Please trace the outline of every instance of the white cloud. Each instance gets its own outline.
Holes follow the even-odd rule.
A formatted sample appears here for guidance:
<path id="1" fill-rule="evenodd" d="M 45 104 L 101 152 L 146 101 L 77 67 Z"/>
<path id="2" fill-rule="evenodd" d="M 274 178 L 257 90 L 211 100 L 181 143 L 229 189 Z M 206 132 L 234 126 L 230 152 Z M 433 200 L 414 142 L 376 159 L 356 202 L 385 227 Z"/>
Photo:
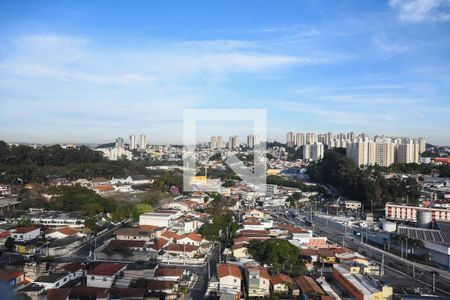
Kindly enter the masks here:
<path id="1" fill-rule="evenodd" d="M 441 22 L 450 20 L 450 0 L 390 0 L 389 5 L 398 11 L 398 17 L 400 21 L 416 23 L 432 21 L 433 22 Z"/>

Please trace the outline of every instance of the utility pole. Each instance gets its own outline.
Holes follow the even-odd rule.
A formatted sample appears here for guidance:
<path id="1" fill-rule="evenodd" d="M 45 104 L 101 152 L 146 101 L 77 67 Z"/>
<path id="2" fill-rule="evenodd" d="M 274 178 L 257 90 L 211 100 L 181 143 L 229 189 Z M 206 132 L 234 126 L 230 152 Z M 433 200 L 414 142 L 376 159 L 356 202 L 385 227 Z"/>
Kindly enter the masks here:
<path id="1" fill-rule="evenodd" d="M 401 256 L 403 259 L 403 239 L 401 239 Z"/>
<path id="2" fill-rule="evenodd" d="M 433 278 L 433 292 L 435 292 L 435 282 L 436 272 L 432 272 Z"/>
<path id="3" fill-rule="evenodd" d="M 382 260 L 381 271 L 381 276 L 384 276 L 385 268 L 385 256 L 383 252 L 382 256 Z"/>

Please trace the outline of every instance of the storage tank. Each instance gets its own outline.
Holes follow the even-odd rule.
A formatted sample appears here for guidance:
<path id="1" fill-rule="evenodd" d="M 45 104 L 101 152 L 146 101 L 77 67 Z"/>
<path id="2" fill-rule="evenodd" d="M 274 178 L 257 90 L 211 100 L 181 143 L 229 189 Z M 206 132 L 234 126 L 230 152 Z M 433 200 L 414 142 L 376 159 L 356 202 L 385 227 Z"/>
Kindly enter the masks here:
<path id="1" fill-rule="evenodd" d="M 397 224 L 393 222 L 384 222 L 382 227 L 383 229 L 383 231 L 388 232 L 395 232 L 396 230 Z"/>
<path id="2" fill-rule="evenodd" d="M 418 215 L 418 227 L 423 228 L 431 228 L 432 222 L 432 212 L 430 211 L 420 211 Z"/>

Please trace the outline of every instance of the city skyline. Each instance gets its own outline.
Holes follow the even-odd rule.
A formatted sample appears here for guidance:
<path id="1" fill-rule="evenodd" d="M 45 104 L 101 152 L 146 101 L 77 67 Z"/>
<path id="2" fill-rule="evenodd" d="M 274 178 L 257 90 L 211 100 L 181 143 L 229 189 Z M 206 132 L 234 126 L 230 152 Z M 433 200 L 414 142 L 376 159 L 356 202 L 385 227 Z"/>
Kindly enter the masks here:
<path id="1" fill-rule="evenodd" d="M 371 135 L 424 136 L 433 144 L 450 145 L 450 131 L 448 123 L 450 85 L 448 76 L 450 44 L 448 37 L 450 23 L 448 1 L 404 1 L 392 1 L 331 3 L 322 1 L 293 1 L 284 3 L 238 2 L 192 3 L 187 4 L 134 2 L 125 7 L 116 3 L 73 3 L 52 1 L 32 3 L 1 2 L 0 7 L 0 41 L 4 46 L 0 53 L 0 104 L 4 107 L 0 121 L 0 139 L 12 142 L 75 143 L 100 143 L 114 140 L 118 136 L 126 137 L 131 132 L 145 132 L 157 144 L 180 144 L 182 140 L 182 108 L 262 108 L 267 110 L 269 139 L 284 140 L 285 133 L 294 127 L 316 132 L 326 132 L 331 128 L 336 132 L 360 131 Z"/>

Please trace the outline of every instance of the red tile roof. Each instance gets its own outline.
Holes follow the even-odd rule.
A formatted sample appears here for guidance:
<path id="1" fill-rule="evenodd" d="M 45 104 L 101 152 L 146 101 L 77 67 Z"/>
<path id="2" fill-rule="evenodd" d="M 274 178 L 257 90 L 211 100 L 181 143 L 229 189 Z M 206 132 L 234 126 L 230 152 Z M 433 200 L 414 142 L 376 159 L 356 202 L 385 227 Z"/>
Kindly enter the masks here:
<path id="1" fill-rule="evenodd" d="M 173 268 L 159 267 L 155 272 L 154 277 L 167 276 L 173 277 L 174 276 L 181 277 L 183 274 L 185 270 L 183 269 L 177 268 Z"/>
<path id="2" fill-rule="evenodd" d="M 202 242 L 203 240 L 203 236 L 195 232 L 191 232 L 191 233 L 186 234 L 181 237 L 180 239 L 182 239 L 187 238 L 197 242 Z"/>
<path id="3" fill-rule="evenodd" d="M 70 295 L 70 288 L 52 288 L 47 290 L 47 300 L 67 300 Z"/>
<path id="4" fill-rule="evenodd" d="M 249 236 L 258 237 L 268 237 L 269 235 L 269 231 L 267 230 L 243 230 L 239 232 L 239 233 L 241 237 L 251 237 Z"/>
<path id="5" fill-rule="evenodd" d="M 217 267 L 217 275 L 219 279 L 228 276 L 232 276 L 237 278 L 242 279 L 242 275 L 238 265 L 232 264 L 218 264 Z"/>
<path id="6" fill-rule="evenodd" d="M 270 279 L 273 286 L 274 285 L 275 285 L 283 283 L 288 284 L 292 284 L 292 280 L 288 275 L 284 274 L 274 274 L 276 275 L 272 275 Z"/>
<path id="7" fill-rule="evenodd" d="M 149 281 L 148 279 L 147 289 L 151 291 L 155 291 L 171 289 L 174 287 L 175 283 L 174 281 L 157 280 L 151 279 Z"/>
<path id="8" fill-rule="evenodd" d="M 40 228 L 36 227 L 37 226 L 27 226 L 25 227 L 17 227 L 15 233 L 23 234 L 26 233 L 33 231 Z"/>
<path id="9" fill-rule="evenodd" d="M 167 248 L 168 251 L 175 252 L 193 252 L 198 250 L 199 248 L 199 246 L 192 245 L 174 244 L 170 244 Z"/>
<path id="10" fill-rule="evenodd" d="M 123 269 L 127 266 L 127 264 L 119 263 L 101 263 L 95 267 L 91 270 L 88 271 L 88 275 L 111 276 L 114 275 Z"/>
<path id="11" fill-rule="evenodd" d="M 162 249 L 168 242 L 167 240 L 163 239 L 159 239 L 155 240 L 153 245 L 149 246 L 152 248 L 158 251 Z"/>
<path id="12" fill-rule="evenodd" d="M 65 235 L 70 236 L 74 235 L 80 232 L 70 227 L 60 227 L 62 228 L 58 228 L 50 232 L 51 233 L 55 232 L 59 232 Z"/>
<path id="13" fill-rule="evenodd" d="M 299 276 L 295 278 L 295 281 L 301 290 L 306 294 L 308 294 L 327 295 L 324 291 L 317 283 L 312 277 L 306 276 Z"/>
<path id="14" fill-rule="evenodd" d="M 4 281 L 9 282 L 11 280 L 23 275 L 23 273 L 18 272 L 8 271 L 0 270 L 0 279 Z"/>
<path id="15" fill-rule="evenodd" d="M 115 248 L 143 248 L 146 242 L 147 241 L 141 240 L 111 240 L 108 246 L 108 247 Z"/>
<path id="16" fill-rule="evenodd" d="M 138 228 L 145 231 L 153 231 L 159 228 L 158 226 L 150 225 L 139 225 Z"/>
<path id="17" fill-rule="evenodd" d="M 63 269 L 69 272 L 73 272 L 71 273 L 78 271 L 83 268 L 83 265 L 81 263 L 77 262 L 73 262 L 68 264 L 67 264 L 61 267 L 61 269 Z"/>
<path id="18" fill-rule="evenodd" d="M 161 235 L 161 237 L 166 239 L 169 240 L 173 239 L 177 240 L 181 238 L 182 236 L 179 235 L 172 231 L 168 230 L 164 232 Z"/>

